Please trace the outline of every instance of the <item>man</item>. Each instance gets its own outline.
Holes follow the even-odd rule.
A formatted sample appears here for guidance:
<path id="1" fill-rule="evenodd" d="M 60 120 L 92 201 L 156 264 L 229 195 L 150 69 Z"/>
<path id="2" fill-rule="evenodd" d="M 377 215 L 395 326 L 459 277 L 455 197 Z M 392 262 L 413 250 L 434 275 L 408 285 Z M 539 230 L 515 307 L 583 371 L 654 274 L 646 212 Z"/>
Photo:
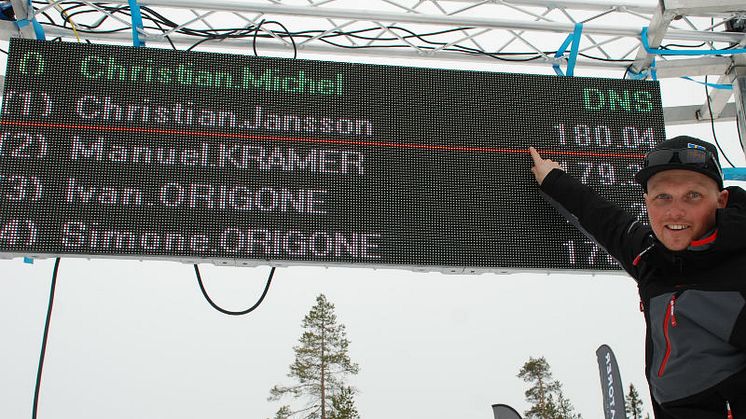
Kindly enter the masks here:
<path id="1" fill-rule="evenodd" d="M 558 164 L 542 157 L 532 146 L 530 151 L 534 164 L 532 170 L 544 196 L 586 234 L 608 251 L 637 282 L 646 324 L 646 374 L 652 394 L 655 417 L 659 419 L 726 419 L 729 405 L 736 419 L 746 419 L 746 191 L 736 187 L 723 188 L 723 180 L 716 149 L 711 144 L 692 137 L 682 136 L 662 142 L 646 155 L 642 168 L 634 177 L 642 187 L 650 225 L 646 225 L 562 171 Z"/>

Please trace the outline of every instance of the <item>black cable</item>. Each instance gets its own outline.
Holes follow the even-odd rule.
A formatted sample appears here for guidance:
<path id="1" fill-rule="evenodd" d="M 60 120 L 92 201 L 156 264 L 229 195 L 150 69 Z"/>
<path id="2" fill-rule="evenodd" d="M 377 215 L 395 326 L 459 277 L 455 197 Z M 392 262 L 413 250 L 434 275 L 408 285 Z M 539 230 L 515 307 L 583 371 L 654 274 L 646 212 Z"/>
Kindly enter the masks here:
<path id="1" fill-rule="evenodd" d="M 247 38 L 251 35 L 255 38 L 272 38 L 270 34 L 259 34 L 253 29 L 240 28 L 232 29 L 227 28 L 204 30 L 181 28 L 175 32 L 178 33 L 203 38 L 187 49 L 191 50 L 209 40 L 219 40 L 229 38 Z M 342 45 L 329 41 L 330 38 L 349 37 L 366 40 L 375 39 L 381 41 L 393 41 L 399 38 L 371 37 L 356 34 L 380 29 L 380 26 L 352 31 L 334 31 L 325 35 L 320 40 L 334 46 L 347 49 L 368 48 L 408 48 L 412 45 L 400 44 L 392 45 L 356 46 Z M 449 48 L 442 49 L 446 51 L 452 51 L 476 55 L 484 55 L 504 61 L 513 62 L 523 62 L 541 59 L 542 55 L 537 55 L 532 52 L 508 52 L 492 53 L 456 44 Z M 402 39 L 416 38 L 425 43 L 433 45 L 443 46 L 447 43 L 430 41 L 424 37 L 438 35 L 471 28 L 455 28 L 422 34 L 415 33 L 405 28 L 394 26 L 388 26 L 389 30 L 398 30 L 409 34 L 401 36 Z M 161 24 L 174 28 L 178 26 L 149 8 L 143 15 L 143 20 L 153 22 L 157 27 L 145 26 L 146 29 L 156 29 L 163 32 L 164 30 Z M 77 24 L 80 33 L 95 33 L 99 34 L 129 31 L 130 27 L 123 27 L 105 30 L 89 30 L 100 26 L 108 16 L 94 26 L 81 23 Z M 274 36 L 285 37 L 291 37 L 291 42 L 296 43 L 292 37 L 311 38 L 313 34 L 323 33 L 319 30 L 309 30 L 292 33 L 286 30 L 285 34 L 278 31 L 274 32 Z M 129 17 L 128 6 L 108 9 L 111 14 L 119 13 Z M 64 23 L 66 23 L 78 14 L 98 12 L 95 10 L 83 10 L 69 13 Z M 67 26 L 55 23 L 50 19 L 49 23 L 43 22 L 41 24 L 65 28 Z M 504 56 L 516 56 L 534 54 L 526 58 L 508 59 Z M 585 55 L 588 59 L 611 61 L 615 60 Z M 73 6 L 64 10 L 68 11 L 79 6 Z M 423 49 L 434 49 L 426 47 L 419 47 Z M 228 31 L 223 33 L 215 33 L 219 31 Z M 555 52 L 551 51 L 546 54 L 552 54 Z M 145 6 L 141 9 L 145 12 Z"/>
<path id="2" fill-rule="evenodd" d="M 206 36 L 201 39 L 190 46 L 190 47 L 185 50 L 189 52 L 201 44 L 208 41 L 215 40 L 222 40 L 228 38 L 245 38 L 248 36 L 244 34 L 236 35 L 235 33 L 244 31 L 242 30 L 234 30 L 230 32 L 223 34 Z"/>
<path id="3" fill-rule="evenodd" d="M 714 121 L 714 117 L 712 109 L 710 97 L 707 84 L 708 84 L 708 75 L 705 75 L 704 86 L 706 98 L 709 114 L 712 132 L 714 141 L 716 146 L 725 160 L 729 163 L 731 167 L 736 167 L 730 160 L 724 152 L 720 145 L 717 137 L 716 132 Z M 714 18 L 711 18 L 711 28 L 714 27 Z"/>
<path id="4" fill-rule="evenodd" d="M 512 62 L 524 62 L 537 60 L 543 58 L 543 56 L 537 54 L 527 58 L 505 58 L 504 56 L 526 55 L 532 53 L 493 53 L 481 51 L 476 49 L 457 45 L 454 45 L 455 48 L 445 48 L 440 51 L 450 51 L 463 53 L 471 55 L 484 55 L 501 61 Z M 317 39 L 330 45 L 344 49 L 359 49 L 394 48 L 411 48 L 411 46 L 403 44 L 397 45 L 381 45 L 359 46 L 354 46 L 338 44 L 323 38 Z M 419 46 L 420 50 L 435 50 L 435 47 Z"/>
<path id="5" fill-rule="evenodd" d="M 198 46 L 203 43 L 208 41 L 212 39 L 213 38 L 203 38 L 190 46 L 190 47 L 187 48 L 186 51 L 191 51 Z"/>
<path id="6" fill-rule="evenodd" d="M 43 367 L 44 363 L 52 312 L 57 278 L 58 270 L 60 262 L 60 258 L 58 257 L 55 262 L 51 283 L 48 306 L 40 355 L 38 368 L 33 402 L 32 419 L 37 419 L 38 405 Z"/>
<path id="7" fill-rule="evenodd" d="M 705 79 L 705 83 L 704 85 L 706 97 L 709 113 L 713 138 L 716 145 L 724 159 L 729 163 L 731 167 L 736 167 L 727 156 L 720 145 L 717 137 L 716 132 L 713 113 L 711 103 L 710 97 L 707 86 L 708 77 L 706 74 Z"/>
<path id="8" fill-rule="evenodd" d="M 544 58 L 543 55 L 532 52 L 489 52 L 458 44 L 453 45 L 448 48 L 443 48 L 447 43 L 432 41 L 426 38 L 464 30 L 474 29 L 470 27 L 463 27 L 447 29 L 426 33 L 416 33 L 404 27 L 391 25 L 385 28 L 391 31 L 398 31 L 404 33 L 399 37 L 364 36 L 365 32 L 378 31 L 381 27 L 372 27 L 348 31 L 335 30 L 323 36 L 318 40 L 333 46 L 345 49 L 384 48 L 411 48 L 409 44 L 369 45 L 345 45 L 334 43 L 331 39 L 342 37 L 349 37 L 362 40 L 395 41 L 400 38 L 405 40 L 415 38 L 428 45 L 435 45 L 443 51 L 463 53 L 471 55 L 481 55 L 507 62 L 527 62 Z M 259 33 L 256 28 L 235 28 L 201 29 L 179 28 L 174 33 L 203 38 L 187 49 L 191 50 L 208 40 L 237 39 L 252 37 L 254 45 L 257 38 L 271 38 L 272 35 Z M 146 6 L 141 6 L 143 22 L 150 21 L 158 27 L 145 26 L 146 29 L 152 29 L 164 32 L 164 27 L 178 28 L 177 24 L 154 10 Z M 60 25 L 50 21 L 49 25 L 63 27 L 75 16 L 86 13 L 95 13 L 99 11 L 94 9 L 72 10 L 86 6 L 78 2 L 65 3 L 72 5 L 64 9 L 68 17 L 63 17 L 65 24 Z M 283 26 L 285 32 L 275 31 L 274 35 L 282 38 L 289 37 L 295 45 L 294 37 L 308 39 L 324 32 L 320 30 L 308 30 L 296 32 L 290 32 Z M 94 25 L 78 24 L 78 31 L 84 33 L 112 33 L 131 30 L 128 26 L 113 29 L 90 31 L 81 28 L 95 29 L 110 17 L 106 16 Z M 99 4 L 98 6 L 113 15 L 118 13 L 130 17 L 129 6 L 117 6 L 109 7 Z M 604 58 L 581 53 L 582 57 L 592 60 L 610 62 L 631 62 L 633 60 Z M 553 55 L 556 51 L 543 51 L 544 55 Z M 424 50 L 431 50 L 436 49 L 426 46 L 418 46 Z M 279 22 L 271 21 L 263 21 L 259 26 L 265 23 L 276 23 L 282 26 Z M 294 56 L 297 56 L 297 46 L 294 45 Z"/>
<path id="9" fill-rule="evenodd" d="M 241 316 L 252 312 L 261 304 L 267 294 L 275 271 L 275 267 L 272 267 L 268 277 L 266 285 L 262 294 L 258 301 L 254 305 L 247 309 L 242 311 L 232 311 L 226 310 L 218 306 L 209 296 L 204 286 L 197 263 L 194 265 L 195 271 L 200 289 L 203 295 L 210 305 L 218 311 L 224 314 L 234 316 Z"/>
<path id="10" fill-rule="evenodd" d="M 175 28 L 179 25 L 160 14 L 156 11 L 146 6 L 141 6 L 143 20 L 149 20 L 154 23 Z M 234 32 L 244 30 L 245 28 L 189 29 L 191 28 L 181 28 L 176 32 L 194 36 L 212 36 L 223 37 L 216 31 L 225 31 Z M 421 38 L 425 36 L 434 36 L 462 30 L 473 29 L 469 27 L 464 27 L 448 29 L 422 34 L 415 34 L 404 28 L 393 26 L 386 27 L 391 30 L 396 29 L 410 33 L 403 37 L 404 39 L 415 37 Z M 100 10 L 92 9 L 82 10 L 71 12 L 73 9 L 85 6 L 81 3 L 76 3 L 73 5 L 63 10 L 68 17 L 63 16 L 63 20 L 67 23 L 74 17 L 80 14 L 89 13 L 98 13 Z M 130 18 L 129 6 L 121 6 L 107 7 L 104 5 L 99 5 L 99 7 L 112 15 L 120 13 Z M 362 33 L 380 29 L 379 27 L 371 27 L 347 32 L 333 31 L 325 37 L 352 36 L 357 33 Z M 298 32 L 282 34 L 276 33 L 281 36 L 304 36 L 309 38 L 313 35 L 325 32 L 321 30 L 307 30 Z M 369 40 L 373 39 L 386 41 L 387 40 L 392 41 L 398 39 L 394 37 L 390 38 L 380 37 L 366 37 L 357 35 L 357 38 Z M 110 17 L 105 16 L 94 26 L 78 23 L 77 26 L 82 26 L 92 29 L 98 27 Z M 129 30 L 129 27 L 123 27 L 113 31 Z M 48 18 L 52 23 L 52 18 Z"/>
<path id="11" fill-rule="evenodd" d="M 41 14 L 51 21 L 52 21 L 51 17 L 48 15 L 46 11 L 44 12 L 41 13 Z"/>
<path id="12" fill-rule="evenodd" d="M 327 37 L 352 36 L 361 39 L 370 40 L 393 41 L 401 38 L 394 37 L 367 37 L 355 34 L 379 30 L 378 26 L 346 32 L 336 30 L 324 36 Z M 415 37 L 427 42 L 423 37 L 440 35 L 458 31 L 475 29 L 471 27 L 463 27 L 447 29 L 421 34 L 417 34 L 405 28 L 391 25 L 386 28 L 390 30 L 400 30 L 410 34 L 400 37 L 406 39 Z M 179 33 L 195 36 L 222 37 L 217 31 L 225 31 L 234 32 L 243 30 L 247 28 L 192 29 L 188 28 L 179 28 Z M 143 20 L 149 20 L 173 28 L 180 26 L 146 5 L 142 5 L 141 9 Z M 66 24 L 74 17 L 81 14 L 98 13 L 96 8 L 74 11 L 71 10 L 86 6 L 79 2 L 64 2 L 63 4 L 73 4 L 63 10 L 68 17 L 62 16 Z M 116 6 L 108 7 L 103 4 L 96 4 L 99 8 L 112 15 L 119 13 L 129 18 L 129 6 Z M 283 34 L 276 32 L 279 36 L 290 36 L 309 37 L 325 32 L 321 30 L 307 30 Z M 98 27 L 110 17 L 105 15 L 95 26 L 80 23 L 76 26 L 92 29 Z M 113 31 L 129 30 L 129 27 L 123 27 Z M 34 1 L 34 3 L 47 5 L 42 1 Z M 269 35 L 258 35 L 264 37 L 269 37 Z M 445 43 L 438 43 L 444 46 Z M 49 22 L 53 22 L 50 17 Z"/>
<path id="13" fill-rule="evenodd" d="M 144 11 L 145 13 L 144 17 L 148 16 L 146 17 L 154 22 L 156 17 L 164 26 L 169 26 L 176 29 L 179 25 L 161 14 L 156 10 L 142 4 L 141 8 L 141 12 Z"/>
<path id="14" fill-rule="evenodd" d="M 698 44 L 692 45 L 683 44 L 669 43 L 664 45 L 660 45 L 659 48 L 669 50 L 673 47 L 688 49 L 701 47 L 707 44 L 705 43 L 707 42 L 703 42 Z"/>
<path id="15" fill-rule="evenodd" d="M 246 38 L 250 36 L 257 38 L 271 38 L 270 34 L 260 34 L 254 29 L 248 31 L 244 28 L 230 29 L 226 28 L 205 30 L 181 28 L 175 32 L 191 36 L 205 37 L 189 48 L 191 49 L 210 39 L 218 40 L 228 38 Z M 351 31 L 334 31 L 319 39 L 333 46 L 350 49 L 355 48 L 409 48 L 411 45 L 359 46 L 340 45 L 330 41 L 329 38 L 344 37 L 350 37 L 366 40 L 393 41 L 399 38 L 375 37 L 363 36 L 358 34 L 381 29 L 379 26 Z M 444 51 L 462 52 L 474 55 L 484 55 L 505 61 L 521 62 L 537 60 L 543 57 L 530 52 L 511 52 L 491 53 L 456 44 L 451 48 L 444 49 Z M 456 31 L 473 29 L 468 27 L 453 28 L 421 34 L 415 33 L 405 28 L 397 26 L 388 26 L 388 30 L 396 30 L 407 33 L 400 38 L 406 39 L 414 38 L 431 45 L 443 46 L 447 43 L 430 41 L 424 37 L 440 35 Z M 158 26 L 158 30 L 163 31 L 161 24 L 174 28 L 178 25 L 151 9 L 143 6 L 143 20 L 149 20 Z M 323 33 L 319 30 L 309 30 L 297 32 L 290 32 L 285 28 L 285 33 L 277 31 L 274 35 L 282 37 L 293 37 L 310 38 L 315 34 Z M 90 9 L 70 12 L 73 8 L 82 7 L 81 2 L 65 9 L 67 14 L 66 23 L 74 16 L 85 13 L 94 13 L 98 10 Z M 112 33 L 131 30 L 127 27 L 106 30 L 90 31 L 81 28 L 77 30 L 83 33 Z M 100 6 L 112 14 L 119 13 L 129 17 L 129 7 L 114 7 L 108 8 Z M 94 26 L 80 23 L 76 26 L 81 27 L 95 28 L 101 25 L 108 17 L 108 15 Z M 534 54 L 527 58 L 505 59 L 504 56 L 515 56 Z M 587 56 L 587 58 L 599 60 L 609 60 L 599 57 Z M 67 27 L 50 21 L 50 26 Z M 214 33 L 218 31 L 228 31 L 224 33 Z M 264 23 L 279 23 L 274 21 Z M 149 29 L 157 29 L 152 27 L 145 27 Z M 551 54 L 555 52 L 547 52 Z"/>
<path id="16" fill-rule="evenodd" d="M 172 49 L 177 50 L 177 48 L 169 36 L 166 36 L 165 33 L 168 32 L 164 29 L 163 28 L 160 23 L 154 20 L 152 20 L 161 31 L 164 35 L 164 36 L 168 41 L 172 48 Z"/>
<path id="17" fill-rule="evenodd" d="M 390 31 L 396 30 L 408 33 L 408 35 L 404 35 L 399 37 L 369 36 L 360 35 L 367 32 L 376 31 L 380 31 L 381 27 L 377 26 L 349 31 L 345 31 L 335 30 L 330 32 L 323 37 L 330 38 L 345 36 L 353 37 L 360 40 L 377 41 L 394 41 L 402 39 L 417 38 L 424 42 L 441 45 L 445 45 L 445 43 L 438 43 L 424 39 L 426 37 L 442 35 L 464 30 L 475 29 L 470 27 L 460 27 L 425 33 L 415 33 L 403 27 L 392 25 L 385 27 Z M 309 38 L 325 31 L 319 30 L 305 30 L 292 33 L 293 36 Z"/>
<path id="18" fill-rule="evenodd" d="M 538 55 L 532 52 L 507 52 L 493 53 L 456 44 L 451 47 L 441 49 L 444 51 L 464 52 L 473 55 L 484 55 L 504 61 L 517 62 L 522 62 L 531 61 L 542 58 L 542 55 Z M 423 34 L 416 33 L 406 28 L 397 26 L 387 26 L 386 29 L 391 30 L 396 30 L 410 34 L 400 37 L 403 39 L 415 38 L 427 44 L 436 46 L 440 48 L 448 44 L 444 42 L 437 42 L 428 40 L 424 37 L 438 35 L 463 30 L 474 29 L 469 27 L 464 27 Z M 378 48 L 411 48 L 410 44 L 403 44 L 367 46 L 349 46 L 337 44 L 328 40 L 329 35 L 318 39 L 321 41 L 337 47 L 349 49 Z M 398 38 L 374 38 L 361 36 L 351 32 L 343 32 L 339 36 L 350 36 L 357 39 L 370 40 L 394 40 Z M 531 57 L 518 59 L 519 58 L 511 59 L 504 58 L 504 56 L 517 56 L 519 55 L 531 55 Z M 419 46 L 420 49 L 430 50 L 435 48 L 424 46 Z M 379 27 L 365 29 L 365 31 L 381 29 Z M 543 54 L 553 54 L 557 51 L 548 51 Z"/>
<path id="19" fill-rule="evenodd" d="M 627 78 L 627 76 L 629 73 L 633 64 L 629 64 L 631 65 L 626 66 L 625 71 L 622 77 L 623 80 Z"/>
<path id="20" fill-rule="evenodd" d="M 290 33 L 285 25 L 278 21 L 267 21 L 263 19 L 256 27 L 254 33 L 252 44 L 253 50 L 255 56 L 259 56 L 257 52 L 256 45 L 257 35 L 262 25 L 267 24 L 276 24 L 284 30 L 286 34 Z M 293 48 L 294 56 L 293 54 L 293 59 L 297 59 L 297 46 L 294 37 L 291 35 L 289 35 Z"/>
<path id="21" fill-rule="evenodd" d="M 630 59 L 617 59 L 601 57 L 592 56 L 587 54 L 582 53 L 578 53 L 578 55 L 586 58 L 591 59 L 598 61 L 615 62 L 629 62 L 633 64 L 634 60 Z"/>

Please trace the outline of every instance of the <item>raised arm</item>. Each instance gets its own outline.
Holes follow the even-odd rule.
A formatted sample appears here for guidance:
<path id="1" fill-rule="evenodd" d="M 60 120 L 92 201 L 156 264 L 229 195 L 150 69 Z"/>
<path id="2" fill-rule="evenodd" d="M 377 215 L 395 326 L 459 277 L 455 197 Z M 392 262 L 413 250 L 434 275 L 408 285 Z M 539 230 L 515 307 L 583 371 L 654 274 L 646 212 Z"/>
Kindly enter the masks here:
<path id="1" fill-rule="evenodd" d="M 542 157 L 534 147 L 530 147 L 529 152 L 533 161 L 532 172 L 540 186 L 540 190 L 545 199 L 551 204 L 571 223 L 587 236 L 609 252 L 614 258 L 618 260 L 629 273 L 635 277 L 633 261 L 645 245 L 650 230 L 617 205 L 603 198 L 591 188 L 564 172 L 558 163 Z"/>

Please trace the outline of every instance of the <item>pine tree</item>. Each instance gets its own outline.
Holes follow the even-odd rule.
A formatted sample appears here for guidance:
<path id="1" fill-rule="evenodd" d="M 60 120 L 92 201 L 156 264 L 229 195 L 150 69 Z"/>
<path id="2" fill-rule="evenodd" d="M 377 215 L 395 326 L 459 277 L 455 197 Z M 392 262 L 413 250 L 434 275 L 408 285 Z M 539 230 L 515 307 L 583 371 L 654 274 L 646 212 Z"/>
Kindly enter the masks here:
<path id="1" fill-rule="evenodd" d="M 549 365 L 544 357 L 538 358 L 530 357 L 520 370 L 518 377 L 533 385 L 525 393 L 526 400 L 533 406 L 524 413 L 527 419 L 551 419 L 555 409 L 554 403 L 549 399 L 556 389 L 556 384 L 553 380 Z"/>
<path id="2" fill-rule="evenodd" d="M 563 393 L 561 384 L 557 380 L 558 389 L 556 394 L 557 398 L 556 407 L 556 419 L 582 419 L 582 415 L 574 413 L 574 407 L 570 401 L 570 400 L 565 397 Z"/>
<path id="3" fill-rule="evenodd" d="M 360 417 L 355 406 L 353 397 L 354 395 L 354 390 L 348 386 L 343 388 L 340 393 L 332 397 L 332 413 L 329 417 L 329 419 L 360 419 Z"/>
<path id="4" fill-rule="evenodd" d="M 533 385 L 525 392 L 526 400 L 533 405 L 530 409 L 524 412 L 526 419 L 581 419 L 580 415 L 574 413 L 574 408 L 568 399 L 566 399 L 562 391 L 562 387 L 560 382 L 553 379 L 549 364 L 544 357 L 536 358 L 530 357 L 520 370 L 518 377 Z"/>
<path id="5" fill-rule="evenodd" d="M 345 397 L 351 404 L 354 389 L 345 385 L 346 376 L 359 373 L 359 366 L 352 362 L 348 356 L 349 342 L 344 325 L 338 325 L 333 304 L 322 294 L 317 297 L 316 302 L 302 322 L 303 332 L 298 345 L 293 348 L 295 352 L 295 361 L 291 364 L 288 376 L 297 383 L 289 386 L 276 385 L 270 391 L 269 401 L 278 400 L 287 395 L 291 395 L 296 399 L 305 398 L 305 405 L 294 411 L 285 405 L 277 413 L 277 418 L 331 419 L 335 411 L 333 400 L 345 391 Z M 345 418 L 343 415 L 336 418 Z M 350 416 L 351 419 L 358 416 Z"/>
<path id="6" fill-rule="evenodd" d="M 276 413 L 274 417 L 274 419 L 286 419 L 291 415 L 291 411 L 289 406 L 282 406 Z"/>
<path id="7" fill-rule="evenodd" d="M 643 403 L 634 385 L 630 384 L 629 392 L 626 397 L 625 404 L 625 409 L 627 416 L 631 419 L 642 419 L 642 407 Z"/>

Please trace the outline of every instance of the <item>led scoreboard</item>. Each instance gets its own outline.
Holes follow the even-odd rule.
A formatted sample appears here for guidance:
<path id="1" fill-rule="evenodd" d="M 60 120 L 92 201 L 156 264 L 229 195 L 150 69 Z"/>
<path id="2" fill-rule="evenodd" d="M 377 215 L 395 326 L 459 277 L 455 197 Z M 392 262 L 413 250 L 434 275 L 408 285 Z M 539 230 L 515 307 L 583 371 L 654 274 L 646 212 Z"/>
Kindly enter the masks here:
<path id="1" fill-rule="evenodd" d="M 0 256 L 68 256 L 145 258 L 239 264 L 383 266 L 430 270 L 498 271 L 540 269 L 619 270 L 612 259 L 572 227 L 540 197 L 527 150 L 531 144 L 601 194 L 644 219 L 640 188 L 631 181 L 645 153 L 665 137 L 659 86 L 653 82 L 449 70 L 301 60 L 13 39 L 6 73 L 0 132 Z"/>

